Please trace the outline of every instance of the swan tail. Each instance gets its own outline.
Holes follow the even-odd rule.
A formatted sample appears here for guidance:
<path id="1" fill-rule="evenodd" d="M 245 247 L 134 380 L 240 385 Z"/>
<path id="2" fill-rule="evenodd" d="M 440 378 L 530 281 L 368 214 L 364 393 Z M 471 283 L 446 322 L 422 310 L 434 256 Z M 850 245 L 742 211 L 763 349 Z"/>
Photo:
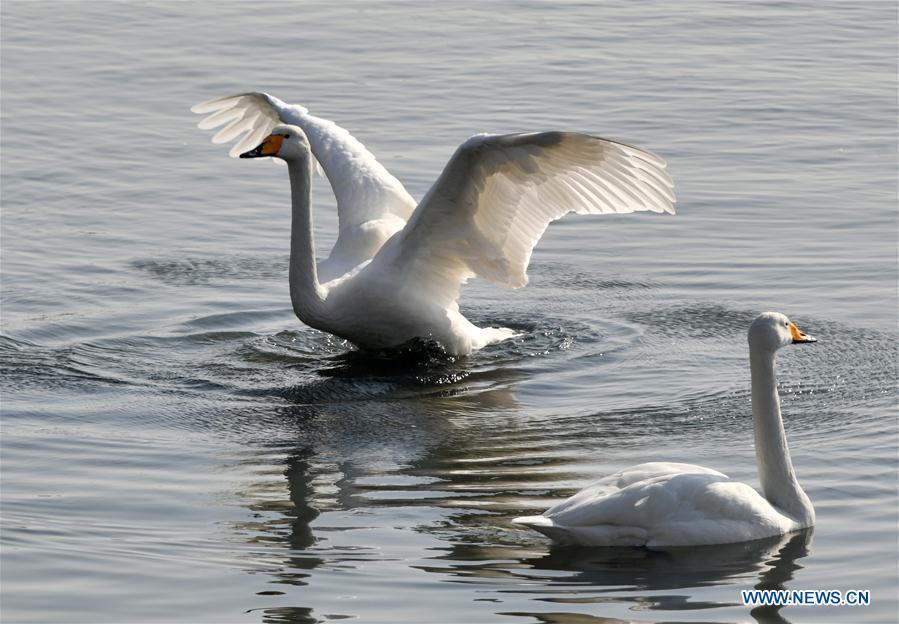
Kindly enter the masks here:
<path id="1" fill-rule="evenodd" d="M 512 520 L 512 524 L 518 524 L 526 526 L 530 528 L 547 527 L 553 527 L 553 521 L 545 516 L 541 515 L 535 515 L 533 516 L 525 516 L 517 517 Z"/>
<path id="2" fill-rule="evenodd" d="M 546 535 L 554 542 L 561 545 L 600 546 L 645 546 L 648 538 L 648 531 L 641 527 L 636 527 L 606 524 L 590 526 L 567 526 L 559 524 L 544 515 L 516 517 L 512 520 L 513 524 L 522 525 Z"/>
<path id="3" fill-rule="evenodd" d="M 541 533 L 558 543 L 572 543 L 569 539 L 569 533 L 564 527 L 560 527 L 555 524 L 552 519 L 542 515 L 536 515 L 532 516 L 527 516 L 517 517 L 512 520 L 513 524 L 524 526 Z"/>
<path id="4" fill-rule="evenodd" d="M 485 346 L 501 342 L 519 335 L 516 331 L 508 328 L 486 327 L 488 328 L 479 328 L 479 334 L 473 348 L 481 348 Z"/>

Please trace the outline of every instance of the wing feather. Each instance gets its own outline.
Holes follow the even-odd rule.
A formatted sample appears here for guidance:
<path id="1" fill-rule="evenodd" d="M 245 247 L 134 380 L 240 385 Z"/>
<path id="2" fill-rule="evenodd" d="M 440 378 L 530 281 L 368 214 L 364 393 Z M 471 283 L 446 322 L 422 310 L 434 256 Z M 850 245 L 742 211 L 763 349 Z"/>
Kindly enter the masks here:
<path id="1" fill-rule="evenodd" d="M 197 124 L 203 129 L 210 129 L 225 125 L 213 138 L 214 144 L 237 140 L 229 153 L 233 158 L 254 147 L 280 122 L 300 126 L 307 135 L 315 157 L 327 176 L 337 200 L 341 231 L 347 226 L 356 226 L 369 221 L 383 218 L 388 214 L 407 219 L 415 207 L 415 202 L 398 180 L 389 173 L 363 145 L 348 132 L 333 122 L 311 115 L 305 107 L 288 104 L 266 93 L 252 92 L 216 98 L 195 105 L 191 109 L 194 113 L 209 115 Z"/>
<path id="2" fill-rule="evenodd" d="M 242 117 L 243 111 L 232 107 L 228 107 L 213 114 L 203 119 L 199 122 L 198 127 L 202 129 L 210 129 L 215 128 L 221 125 Z"/>
<path id="3" fill-rule="evenodd" d="M 429 290 L 432 296 L 444 295 L 445 304 L 456 300 L 461 283 L 475 274 L 504 286 L 519 287 L 527 283 L 526 271 L 533 249 L 549 223 L 571 212 L 583 214 L 603 214 L 645 211 L 674 213 L 673 183 L 665 170 L 665 161 L 650 152 L 609 140 L 577 133 L 548 132 L 499 136 L 477 135 L 460 146 L 385 256 L 377 259 L 392 263 L 392 270 L 403 271 L 409 281 Z"/>
<path id="4" fill-rule="evenodd" d="M 262 113 L 257 113 L 250 116 L 242 116 L 227 125 L 212 138 L 212 142 L 216 144 L 226 143 L 243 133 L 254 129 Z"/>

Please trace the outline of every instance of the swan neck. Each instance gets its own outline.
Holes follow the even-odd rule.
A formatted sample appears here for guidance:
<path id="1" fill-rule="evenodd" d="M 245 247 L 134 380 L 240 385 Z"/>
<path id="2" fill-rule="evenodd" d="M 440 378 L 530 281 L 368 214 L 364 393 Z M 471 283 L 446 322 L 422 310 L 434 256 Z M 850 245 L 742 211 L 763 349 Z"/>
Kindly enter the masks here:
<path id="1" fill-rule="evenodd" d="M 758 470 L 763 494 L 772 505 L 804 526 L 811 526 L 814 522 L 814 511 L 810 501 L 797 480 L 791 459 L 782 419 L 775 372 L 775 352 L 754 348 L 750 344 L 751 388 L 752 411 L 754 426 L 754 438 Z"/>
<path id="2" fill-rule="evenodd" d="M 311 181 L 311 157 L 286 160 L 290 178 L 292 208 L 289 274 L 289 285 L 292 304 L 295 313 L 300 320 L 314 328 L 321 316 L 326 292 L 318 280 L 315 256 L 313 226 L 310 197 Z"/>

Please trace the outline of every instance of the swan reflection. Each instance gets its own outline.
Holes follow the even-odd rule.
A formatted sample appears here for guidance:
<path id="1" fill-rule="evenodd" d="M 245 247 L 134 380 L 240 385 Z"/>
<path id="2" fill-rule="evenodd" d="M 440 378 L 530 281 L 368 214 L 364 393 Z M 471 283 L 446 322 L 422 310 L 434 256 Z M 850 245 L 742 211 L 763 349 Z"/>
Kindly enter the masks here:
<path id="1" fill-rule="evenodd" d="M 615 622 L 614 618 L 591 617 L 589 605 L 629 605 L 627 611 L 689 611 L 726 608 L 744 608 L 739 601 L 741 589 L 785 589 L 801 566 L 797 561 L 809 554 L 813 528 L 791 534 L 744 543 L 659 550 L 613 547 L 555 547 L 536 557 L 520 547 L 454 545 L 432 565 L 421 566 L 427 571 L 482 585 L 487 581 L 496 586 L 497 602 L 507 602 L 504 594 L 527 595 L 534 601 L 556 605 L 564 612 L 534 610 L 501 612 L 552 623 Z M 780 623 L 789 621 L 780 614 L 781 606 L 764 606 L 751 609 L 749 613 L 759 623 Z M 696 600 L 694 588 L 726 586 L 726 600 Z M 720 596 L 720 590 L 710 593 Z"/>

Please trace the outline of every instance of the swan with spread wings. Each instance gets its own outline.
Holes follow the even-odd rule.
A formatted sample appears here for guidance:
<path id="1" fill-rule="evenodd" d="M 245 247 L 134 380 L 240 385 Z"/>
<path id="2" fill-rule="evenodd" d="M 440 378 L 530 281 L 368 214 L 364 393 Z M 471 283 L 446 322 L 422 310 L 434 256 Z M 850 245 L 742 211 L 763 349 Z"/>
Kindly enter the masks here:
<path id="1" fill-rule="evenodd" d="M 192 107 L 193 112 L 209 115 L 200 122 L 201 129 L 226 125 L 212 140 L 221 143 L 237 139 L 230 155 L 243 158 L 274 157 L 286 161 L 291 186 L 292 214 L 289 283 L 294 312 L 306 325 L 340 336 L 363 348 L 392 348 L 417 338 L 436 341 L 450 354 L 463 355 L 514 335 L 513 329 L 476 326 L 462 315 L 457 304 L 462 283 L 477 276 L 513 289 L 527 284 L 526 271 L 532 250 L 550 222 L 570 212 L 596 214 L 645 211 L 674 213 L 673 185 L 661 157 L 632 146 L 579 133 L 547 132 L 500 135 L 474 135 L 459 147 L 419 204 L 361 143 L 333 122 L 311 115 L 303 106 L 289 105 L 265 93 L 248 93 L 210 100 Z M 324 170 L 337 200 L 339 235 L 328 258 L 316 263 L 310 202 L 311 172 L 317 163 Z"/>

